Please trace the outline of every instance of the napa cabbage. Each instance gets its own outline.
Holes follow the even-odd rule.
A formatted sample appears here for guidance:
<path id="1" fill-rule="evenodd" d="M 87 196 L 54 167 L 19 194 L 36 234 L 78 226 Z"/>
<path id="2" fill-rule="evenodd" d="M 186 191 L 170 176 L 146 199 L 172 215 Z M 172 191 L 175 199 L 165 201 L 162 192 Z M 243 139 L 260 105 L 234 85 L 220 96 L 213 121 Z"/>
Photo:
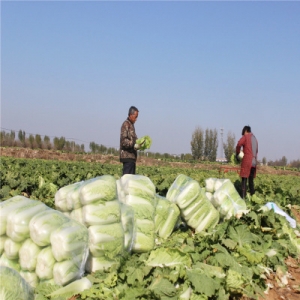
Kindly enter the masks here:
<path id="1" fill-rule="evenodd" d="M 115 223 L 120 222 L 121 218 L 121 214 L 120 203 L 117 199 L 112 201 L 108 201 L 104 203 L 96 204 L 91 204 L 83 206 L 82 210 L 83 220 L 85 224 L 89 226 L 94 225 L 102 225 Z"/>
<path id="2" fill-rule="evenodd" d="M 18 259 L 19 257 L 19 251 L 23 243 L 15 242 L 9 238 L 8 237 L 5 241 L 4 246 L 4 250 L 6 255 L 8 259 Z"/>
<path id="3" fill-rule="evenodd" d="M 7 218 L 7 228 L 6 232 L 9 237 L 16 242 L 22 242 L 31 236 L 30 235 L 29 224 L 31 219 L 38 213 L 46 210 L 51 209 L 41 202 L 33 200 L 29 202 L 26 200 L 24 200 L 26 204 L 10 212 Z"/>
<path id="4" fill-rule="evenodd" d="M 68 194 L 71 200 L 71 193 L 76 190 L 77 192 L 78 188 L 82 185 L 82 182 L 77 182 L 72 184 L 71 184 L 60 188 L 55 194 L 55 208 L 60 211 L 65 212 L 70 211 L 74 204 L 67 201 Z"/>
<path id="5" fill-rule="evenodd" d="M 52 279 L 53 277 L 53 268 L 56 261 L 53 255 L 52 251 L 51 246 L 49 246 L 44 248 L 39 252 L 37 256 L 36 267 L 35 271 L 40 280 L 45 280 Z"/>
<path id="6" fill-rule="evenodd" d="M 150 148 L 152 144 L 152 138 L 151 140 L 150 136 L 146 135 L 136 140 L 136 144 L 140 145 L 140 146 L 139 150 L 144 151 L 142 150 L 150 149 Z"/>
<path id="7" fill-rule="evenodd" d="M 48 246 L 51 244 L 50 240 L 50 236 L 52 232 L 65 223 L 67 223 L 70 219 L 61 212 L 53 209 L 48 209 L 37 214 L 31 219 L 29 223 L 30 237 L 37 245 L 42 246 Z"/>
<path id="8" fill-rule="evenodd" d="M 42 248 L 36 244 L 29 238 L 22 244 L 22 245 L 19 251 L 19 259 L 20 265 L 23 270 L 32 271 L 34 271 L 36 267 L 37 257 Z"/>
<path id="9" fill-rule="evenodd" d="M 215 191 L 212 202 L 219 212 L 221 217 L 225 219 L 229 219 L 230 217 L 235 216 L 241 211 L 245 211 L 247 208 L 246 203 L 240 196 L 233 184 L 230 180 L 227 180 Z"/>
<path id="10" fill-rule="evenodd" d="M 70 260 L 77 264 L 82 271 L 86 260 L 88 252 L 88 229 L 81 224 L 73 220 L 69 220 L 69 221 L 65 223 L 52 232 L 50 236 L 50 240 L 53 254 L 54 258 L 59 262 L 65 260 Z"/>
<path id="11" fill-rule="evenodd" d="M 93 225 L 88 228 L 89 236 L 89 247 L 90 251 L 94 257 L 106 256 L 109 257 L 114 257 L 120 254 L 124 251 L 124 234 L 123 229 L 121 223 L 113 223 L 115 224 L 97 225 Z"/>
<path id="12" fill-rule="evenodd" d="M 34 291 L 33 289 L 18 272 L 13 269 L 4 266 L 0 266 L 0 299 L 5 300 L 33 300 L 34 298 Z"/>
<path id="13" fill-rule="evenodd" d="M 116 180 L 113 176 L 109 175 L 103 175 L 98 177 L 85 181 L 82 185 L 79 192 L 81 204 L 83 205 L 99 203 L 103 203 L 107 201 L 117 200 L 117 189 Z"/>
<path id="14" fill-rule="evenodd" d="M 164 197 L 158 197 L 158 200 L 155 213 L 155 217 L 154 221 L 155 223 L 155 231 L 158 235 L 160 237 L 165 239 L 169 237 L 174 230 L 176 226 L 180 220 L 180 210 L 176 204 L 169 201 Z"/>

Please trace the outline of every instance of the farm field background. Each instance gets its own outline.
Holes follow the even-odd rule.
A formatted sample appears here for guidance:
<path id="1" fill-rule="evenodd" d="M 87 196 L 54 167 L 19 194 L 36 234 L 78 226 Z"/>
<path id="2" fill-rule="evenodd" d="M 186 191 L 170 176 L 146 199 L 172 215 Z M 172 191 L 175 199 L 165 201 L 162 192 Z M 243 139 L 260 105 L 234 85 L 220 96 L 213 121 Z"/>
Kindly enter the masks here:
<path id="1" fill-rule="evenodd" d="M 54 151 L 6 148 L 1 148 L 1 178 L 0 201 L 5 200 L 16 195 L 22 195 L 42 201 L 50 207 L 54 207 L 54 195 L 59 188 L 69 184 L 107 174 L 113 175 L 116 179 L 120 178 L 122 166 L 116 156 L 92 155 L 81 155 L 62 153 Z M 213 163 L 177 162 L 158 160 L 145 157 L 139 157 L 137 165 L 137 173 L 149 177 L 156 187 L 157 191 L 161 196 L 165 196 L 168 189 L 179 174 L 184 174 L 198 181 L 203 187 L 205 179 L 212 177 L 230 178 L 238 191 L 240 186 L 240 180 L 238 174 L 234 172 L 226 173 L 219 173 L 220 165 Z M 272 201 L 281 205 L 299 224 L 300 220 L 300 172 L 296 170 L 284 170 L 263 166 L 258 169 L 257 177 L 255 181 L 257 196 L 265 202 Z M 299 299 L 300 295 L 300 257 L 286 257 L 286 265 L 291 275 L 288 285 L 282 286 L 275 275 L 267 279 L 273 286 L 265 299 L 286 299 L 290 300 Z"/>

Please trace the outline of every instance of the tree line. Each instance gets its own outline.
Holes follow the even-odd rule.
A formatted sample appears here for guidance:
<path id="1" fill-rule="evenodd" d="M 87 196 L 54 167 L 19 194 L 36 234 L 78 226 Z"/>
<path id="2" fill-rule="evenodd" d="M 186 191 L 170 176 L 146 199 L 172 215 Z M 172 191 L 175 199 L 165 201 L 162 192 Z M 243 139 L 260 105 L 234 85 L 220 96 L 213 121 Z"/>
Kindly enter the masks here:
<path id="1" fill-rule="evenodd" d="M 201 127 L 197 127 L 192 134 L 190 145 L 191 145 L 191 153 L 182 154 L 178 155 L 167 153 L 152 152 L 148 151 L 146 152 L 140 151 L 139 156 L 144 156 L 161 159 L 179 159 L 185 161 L 189 161 L 193 160 L 198 161 L 206 161 L 215 162 L 217 158 L 218 146 L 218 130 L 206 128 L 204 131 Z M 42 136 L 38 134 L 26 134 L 25 131 L 19 130 L 16 136 L 16 132 L 12 130 L 9 132 L 2 130 L 0 133 L 0 145 L 6 147 L 21 147 L 35 149 L 60 150 L 61 151 L 81 153 L 86 153 L 84 144 L 78 144 L 73 141 L 69 141 L 64 137 L 54 137 L 51 142 L 49 135 Z M 222 147 L 224 158 L 229 162 L 233 153 L 235 153 L 236 141 L 235 135 L 229 130 L 224 142 L 222 139 Z M 93 142 L 90 142 L 89 147 L 91 154 L 104 154 L 119 155 L 119 148 L 107 147 L 104 145 Z M 282 158 L 274 161 L 268 161 L 264 156 L 260 162 L 264 165 L 284 167 L 286 166 L 300 168 L 300 160 L 294 160 L 289 163 L 286 157 L 284 155 Z"/>
<path id="2" fill-rule="evenodd" d="M 197 160 L 216 161 L 218 146 L 218 133 L 216 129 L 207 129 L 204 131 L 201 127 L 197 127 L 192 135 L 191 146 L 192 155 L 193 159 Z M 236 145 L 237 141 L 233 132 L 229 131 L 226 138 L 222 143 L 224 154 L 225 158 L 229 163 L 232 154 L 235 154 L 236 149 Z M 272 166 L 300 168 L 300 160 L 293 160 L 288 163 L 288 159 L 284 156 L 282 158 L 274 161 L 271 160 L 267 161 L 266 157 L 263 157 L 260 162 L 261 164 L 265 165 Z"/>

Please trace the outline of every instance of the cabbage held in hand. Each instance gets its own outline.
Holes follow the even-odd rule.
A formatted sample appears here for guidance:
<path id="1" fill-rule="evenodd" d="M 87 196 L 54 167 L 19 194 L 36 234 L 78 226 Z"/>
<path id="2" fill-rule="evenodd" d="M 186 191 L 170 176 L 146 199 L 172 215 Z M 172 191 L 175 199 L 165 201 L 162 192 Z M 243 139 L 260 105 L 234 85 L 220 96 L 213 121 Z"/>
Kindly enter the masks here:
<path id="1" fill-rule="evenodd" d="M 142 150 L 150 149 L 150 148 L 152 144 L 152 139 L 147 135 L 145 136 L 144 136 L 136 140 L 136 144 L 140 145 L 140 146 L 139 150 L 144 151 Z"/>

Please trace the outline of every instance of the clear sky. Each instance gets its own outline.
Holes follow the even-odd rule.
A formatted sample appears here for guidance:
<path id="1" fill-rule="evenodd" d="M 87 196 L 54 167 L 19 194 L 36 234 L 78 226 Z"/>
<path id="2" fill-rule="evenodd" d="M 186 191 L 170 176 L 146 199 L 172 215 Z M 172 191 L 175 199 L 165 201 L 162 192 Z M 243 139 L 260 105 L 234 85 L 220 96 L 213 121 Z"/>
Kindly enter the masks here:
<path id="1" fill-rule="evenodd" d="M 193 132 L 197 127 L 215 129 L 224 128 L 224 141 L 230 130 L 239 139 L 244 125 L 250 125 L 259 142 L 259 159 L 275 160 L 286 156 L 289 162 L 300 158 L 300 2 L 270 2 L 220 1 L 216 2 L 198 1 L 38 1 L 1 1 L 1 128 L 43 135 L 72 138 L 80 145 L 85 140 L 87 149 L 90 141 L 118 149 L 121 123 L 126 119 L 129 107 L 134 104 L 140 111 L 138 120 L 135 125 L 138 137 L 149 135 L 153 138 L 152 152 L 178 154 L 191 152 L 190 144 Z"/>

